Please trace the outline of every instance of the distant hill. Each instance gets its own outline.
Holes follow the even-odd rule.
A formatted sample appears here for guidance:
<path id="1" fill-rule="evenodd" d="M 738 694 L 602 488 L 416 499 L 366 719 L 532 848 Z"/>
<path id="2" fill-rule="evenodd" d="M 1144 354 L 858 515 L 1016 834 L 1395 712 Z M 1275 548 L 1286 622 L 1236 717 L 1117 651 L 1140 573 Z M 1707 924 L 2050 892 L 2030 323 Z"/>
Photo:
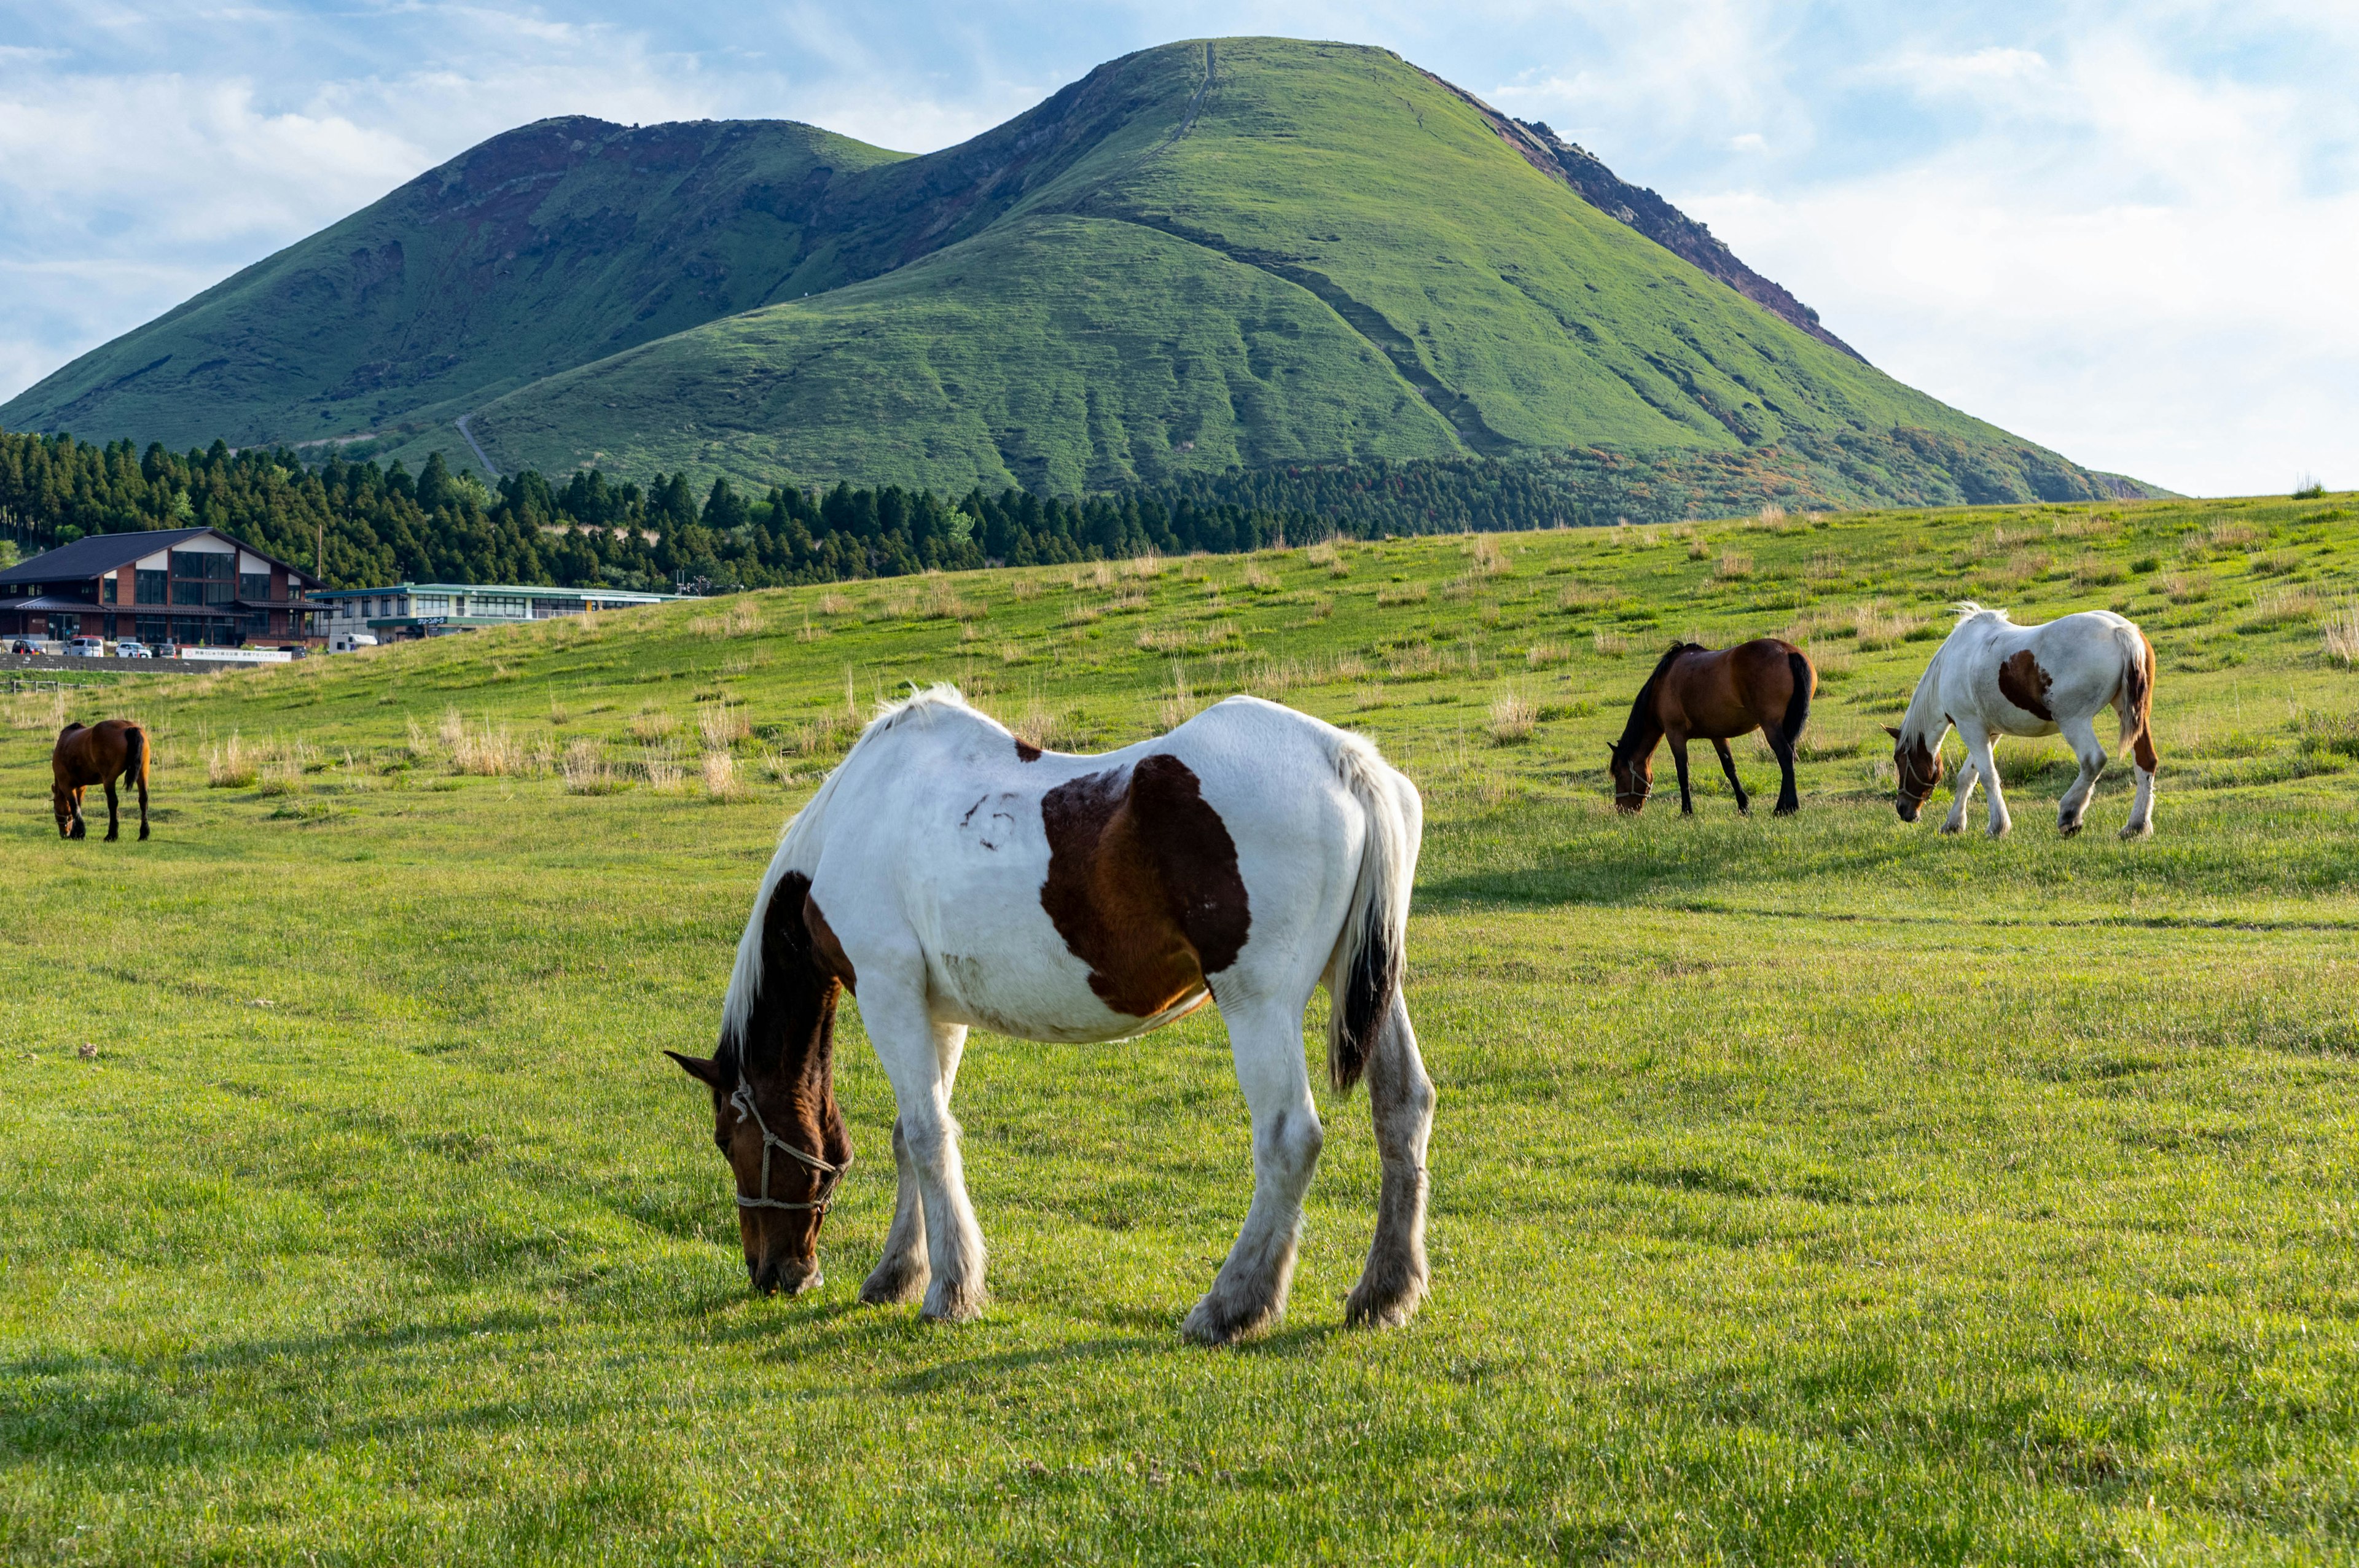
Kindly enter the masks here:
<path id="1" fill-rule="evenodd" d="M 1373 461 L 1578 461 L 1617 469 L 1615 496 L 1644 473 L 1755 474 L 1765 495 L 1804 487 L 1849 503 L 2099 496 L 2141 488 L 2092 472 L 1886 377 L 1693 221 L 1540 125 L 1516 122 L 1383 49 L 1257 38 L 1176 44 L 1124 57 L 966 145 L 912 158 L 784 121 L 624 127 L 582 119 L 545 121 L 497 137 L 61 370 L 0 409 L 0 426 L 190 444 L 364 440 L 353 451 L 513 469 L 916 486 L 952 493 L 1012 485 L 1058 494 L 1196 486 L 1224 475 Z"/>

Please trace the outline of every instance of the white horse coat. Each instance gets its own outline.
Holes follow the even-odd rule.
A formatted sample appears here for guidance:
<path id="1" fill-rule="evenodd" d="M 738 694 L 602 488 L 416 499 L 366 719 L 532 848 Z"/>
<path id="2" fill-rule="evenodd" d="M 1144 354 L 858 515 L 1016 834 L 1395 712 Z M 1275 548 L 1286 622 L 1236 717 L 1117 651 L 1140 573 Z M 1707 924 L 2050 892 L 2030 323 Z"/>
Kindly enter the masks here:
<path id="1" fill-rule="evenodd" d="M 1912 823 L 1941 776 L 1940 744 L 1953 726 L 1969 751 L 1942 831 L 1958 832 L 1976 783 L 1987 789 L 1990 836 L 2004 836 L 2012 827 L 1993 756 L 1993 742 L 2000 735 L 2037 737 L 2062 733 L 2079 761 L 2079 774 L 2060 803 L 2059 828 L 2067 837 L 2077 832 L 2110 752 L 2094 733 L 2093 716 L 2109 704 L 2117 709 L 2121 725 L 2118 745 L 2134 749 L 2136 793 L 2123 838 L 2143 838 L 2151 832 L 2156 762 L 2149 725 L 2155 667 L 2152 649 L 2136 624 L 2109 611 L 2083 611 L 2037 626 L 2017 626 L 2002 611 L 1966 602 L 1959 606 L 1960 620 L 1922 674 L 1902 725 L 1893 729 L 1899 815 Z"/>
<path id="2" fill-rule="evenodd" d="M 1255 1192 L 1243 1233 L 1185 1328 L 1194 1338 L 1221 1342 L 1266 1327 L 1284 1310 L 1303 1199 L 1322 1140 L 1300 1044 L 1305 1005 L 1322 982 L 1333 997 L 1330 1074 L 1344 1087 L 1366 1066 L 1384 1167 L 1377 1238 L 1349 1308 L 1355 1321 L 1404 1322 L 1426 1289 L 1424 1155 L 1434 1101 L 1397 983 L 1422 814 L 1417 791 L 1363 739 L 1276 704 L 1234 697 L 1156 740 L 1097 757 L 1040 752 L 940 687 L 885 710 L 788 828 L 756 901 L 731 979 L 718 1057 L 682 1065 L 712 1085 L 723 1149 L 746 1130 L 725 1096 L 749 1083 L 771 1144 L 821 1170 L 845 1135 L 831 1130 L 832 1079 L 818 1109 L 795 1098 L 769 1018 L 794 1017 L 824 1055 L 833 990 L 819 1023 L 777 999 L 798 988 L 849 986 L 896 1096 L 899 1199 L 883 1257 L 861 1292 L 871 1303 L 923 1298 L 929 1317 L 972 1317 L 984 1301 L 984 1249 L 963 1184 L 951 1093 L 968 1027 L 1045 1041 L 1109 1041 L 1146 1033 L 1212 1000 L 1228 1026 L 1237 1079 L 1253 1113 Z M 759 1285 L 766 1223 L 794 1230 L 783 1283 L 793 1290 L 815 1281 L 817 1219 L 772 1220 L 768 1189 L 747 1199 L 747 1262 Z"/>

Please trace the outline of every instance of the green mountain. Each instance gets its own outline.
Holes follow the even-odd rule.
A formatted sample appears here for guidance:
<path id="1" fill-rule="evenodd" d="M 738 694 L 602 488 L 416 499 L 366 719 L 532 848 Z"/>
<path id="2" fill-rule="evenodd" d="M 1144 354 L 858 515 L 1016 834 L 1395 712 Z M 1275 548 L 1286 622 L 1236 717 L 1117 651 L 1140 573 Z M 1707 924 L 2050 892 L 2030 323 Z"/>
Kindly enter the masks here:
<path id="1" fill-rule="evenodd" d="M 966 145 L 909 158 L 784 122 L 623 127 L 580 120 L 544 122 L 499 137 L 68 367 L 0 409 L 0 425 L 184 442 L 367 438 L 380 454 L 479 456 L 492 468 L 702 475 L 1075 492 L 1182 484 L 1239 468 L 1598 453 L 1669 471 L 1723 457 L 1862 501 L 2090 496 L 2123 487 L 1892 381 L 1682 214 L 1541 126 L 1518 124 L 1383 49 L 1261 38 L 1176 44 L 1122 58 Z"/>

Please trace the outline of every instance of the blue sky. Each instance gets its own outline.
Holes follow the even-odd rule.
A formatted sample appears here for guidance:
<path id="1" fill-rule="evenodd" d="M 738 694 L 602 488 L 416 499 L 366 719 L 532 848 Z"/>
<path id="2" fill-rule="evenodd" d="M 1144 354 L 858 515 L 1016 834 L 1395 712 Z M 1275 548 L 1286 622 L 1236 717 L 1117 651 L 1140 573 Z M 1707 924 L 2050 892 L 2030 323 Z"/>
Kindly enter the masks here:
<path id="1" fill-rule="evenodd" d="M 1821 312 L 1830 326 L 1897 376 L 2078 460 L 2204 495 L 2284 490 L 2301 476 L 2359 486 L 2359 0 L 1936 5 L 1759 3 L 1752 0 L 1462 0 L 1450 5 L 933 3 L 520 5 L 500 0 L 223 5 L 0 0 L 0 397 L 502 128 L 547 114 L 582 112 L 626 122 L 724 116 L 793 117 L 913 152 L 952 144 L 1013 114 L 1114 54 L 1176 38 L 1262 32 L 1377 43 L 1589 146 L 1625 178 L 1656 187 Z"/>

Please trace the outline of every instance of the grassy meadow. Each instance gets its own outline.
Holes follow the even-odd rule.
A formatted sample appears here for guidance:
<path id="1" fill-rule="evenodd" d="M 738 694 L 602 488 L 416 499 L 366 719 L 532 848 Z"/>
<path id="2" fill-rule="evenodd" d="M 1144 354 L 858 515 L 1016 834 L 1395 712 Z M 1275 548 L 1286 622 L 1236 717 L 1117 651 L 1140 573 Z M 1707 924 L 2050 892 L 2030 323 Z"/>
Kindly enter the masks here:
<path id="1" fill-rule="evenodd" d="M 130 1563 L 2326 1562 L 2359 1557 L 2359 498 L 1865 514 L 1374 544 L 779 590 L 243 671 L 0 697 L 0 1561 Z M 1409 996 L 1441 1102 L 1432 1149 L 1434 1297 L 1404 1332 L 1343 1329 L 1377 1186 L 1364 1096 L 1321 1097 L 1328 1134 L 1289 1318 L 1265 1341 L 1207 1353 L 1177 1334 L 1245 1212 L 1248 1127 L 1210 1012 L 1137 1043 L 1043 1046 L 976 1034 L 961 1083 L 970 1184 L 993 1257 L 987 1316 L 949 1331 L 853 1300 L 891 1216 L 890 1096 L 849 1009 L 838 1081 L 860 1159 L 823 1239 L 824 1287 L 794 1301 L 748 1295 L 706 1098 L 658 1054 L 710 1046 L 734 939 L 776 834 L 882 696 L 941 678 L 1060 750 L 1127 743 L 1246 689 L 1368 731 L 1428 794 Z M 2017 830 L 1999 843 L 1897 822 L 1883 733 L 1963 596 L 2034 618 L 2109 605 L 2138 619 L 2158 651 L 2157 836 L 2120 844 L 2127 769 L 2110 773 L 2079 839 L 2051 827 L 2072 764 L 2060 742 L 2004 744 Z M 1795 819 L 1740 818 L 1701 748 L 1696 819 L 1611 812 L 1603 753 L 1662 643 L 1768 633 L 1804 642 L 1821 671 Z M 158 739 L 154 840 L 60 844 L 48 816 L 47 748 L 60 717 L 139 716 Z M 1767 750 L 1744 743 L 1748 788 L 1775 785 Z"/>

